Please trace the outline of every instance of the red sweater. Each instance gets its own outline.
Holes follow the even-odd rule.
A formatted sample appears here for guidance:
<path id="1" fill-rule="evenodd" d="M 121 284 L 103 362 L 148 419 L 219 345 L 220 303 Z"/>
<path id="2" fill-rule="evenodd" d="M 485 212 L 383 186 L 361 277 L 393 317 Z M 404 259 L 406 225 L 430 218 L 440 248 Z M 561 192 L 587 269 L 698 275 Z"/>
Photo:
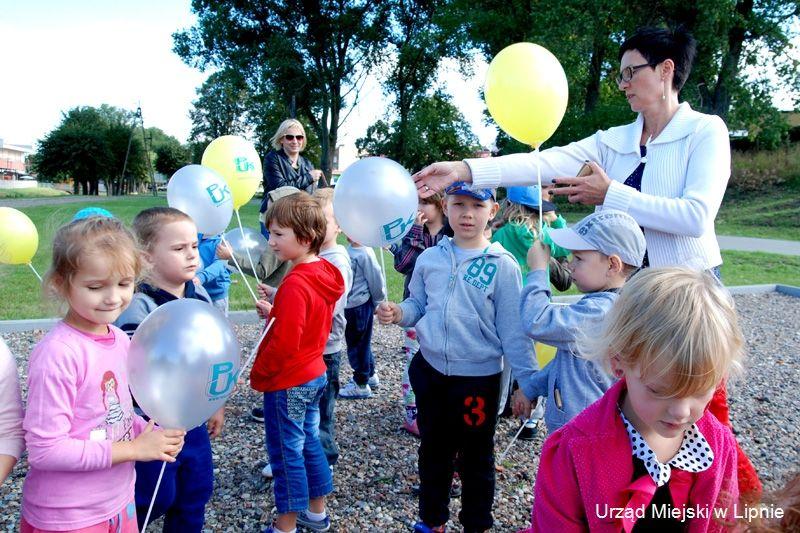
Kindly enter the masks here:
<path id="1" fill-rule="evenodd" d="M 322 355 L 327 339 L 330 334 L 335 303 L 344 292 L 344 280 L 338 269 L 326 260 L 321 260 L 294 266 L 283 280 L 275 296 L 270 317 L 276 318 L 273 326 L 260 345 L 250 378 L 253 389 L 263 392 L 283 390 L 300 385 L 320 376 L 327 371 Z"/>

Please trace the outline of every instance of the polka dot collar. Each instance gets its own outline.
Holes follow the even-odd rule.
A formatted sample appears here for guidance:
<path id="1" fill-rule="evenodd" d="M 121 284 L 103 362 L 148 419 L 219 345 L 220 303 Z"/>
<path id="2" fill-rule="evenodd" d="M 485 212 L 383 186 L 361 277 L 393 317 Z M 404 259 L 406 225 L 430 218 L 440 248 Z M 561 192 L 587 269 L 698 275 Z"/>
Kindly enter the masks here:
<path id="1" fill-rule="evenodd" d="M 658 461 L 656 455 L 641 435 L 627 419 L 620 408 L 619 412 L 628 434 L 630 440 L 633 456 L 642 460 L 647 471 L 659 488 L 669 481 L 672 467 L 695 473 L 707 470 L 713 462 L 714 454 L 705 438 L 695 424 L 685 431 L 681 446 L 675 456 L 665 464 Z"/>

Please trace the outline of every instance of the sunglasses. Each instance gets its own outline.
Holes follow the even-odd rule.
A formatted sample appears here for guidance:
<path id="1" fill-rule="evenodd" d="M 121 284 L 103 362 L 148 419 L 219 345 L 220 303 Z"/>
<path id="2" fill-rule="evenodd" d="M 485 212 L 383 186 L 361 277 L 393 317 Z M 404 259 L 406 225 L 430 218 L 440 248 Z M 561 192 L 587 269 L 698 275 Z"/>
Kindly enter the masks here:
<path id="1" fill-rule="evenodd" d="M 623 82 L 627 83 L 631 81 L 635 73 L 640 69 L 646 67 L 655 67 L 657 64 L 647 63 L 642 64 L 634 66 L 629 66 L 624 69 L 618 74 L 616 76 L 616 80 L 618 84 Z"/>
<path id="2" fill-rule="evenodd" d="M 304 139 L 304 135 L 297 135 L 288 134 L 284 135 L 285 140 L 292 141 L 296 139 L 296 140 L 301 141 Z"/>

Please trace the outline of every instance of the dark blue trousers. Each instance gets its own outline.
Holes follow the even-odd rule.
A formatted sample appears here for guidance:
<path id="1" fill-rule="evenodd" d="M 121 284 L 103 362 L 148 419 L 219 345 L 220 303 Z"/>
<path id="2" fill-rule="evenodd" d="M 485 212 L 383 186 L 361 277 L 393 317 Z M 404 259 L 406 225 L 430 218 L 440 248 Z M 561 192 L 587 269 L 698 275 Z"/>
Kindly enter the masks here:
<path id="1" fill-rule="evenodd" d="M 186 433 L 184 446 L 173 463 L 167 463 L 150 518 L 151 522 L 161 516 L 165 516 L 163 532 L 188 533 L 203 531 L 205 506 L 210 499 L 213 491 L 213 465 L 210 441 L 205 424 Z M 162 465 L 159 460 L 149 462 L 135 462 L 136 473 L 135 498 L 139 529 L 142 528 Z"/>
<path id="2" fill-rule="evenodd" d="M 353 372 L 353 380 L 362 387 L 375 372 L 374 356 L 371 349 L 371 341 L 373 325 L 373 317 L 374 305 L 371 298 L 363 304 L 353 308 L 345 309 L 346 326 L 345 333 L 348 359 Z"/>

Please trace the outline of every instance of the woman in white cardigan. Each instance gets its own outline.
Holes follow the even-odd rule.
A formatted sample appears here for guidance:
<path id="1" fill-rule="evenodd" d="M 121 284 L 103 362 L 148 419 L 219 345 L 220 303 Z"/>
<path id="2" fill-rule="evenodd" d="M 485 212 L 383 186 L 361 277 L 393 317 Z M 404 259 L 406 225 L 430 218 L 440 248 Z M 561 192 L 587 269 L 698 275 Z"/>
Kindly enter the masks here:
<path id="1" fill-rule="evenodd" d="M 536 184 L 539 167 L 543 185 L 555 182 L 554 194 L 568 196 L 570 202 L 620 210 L 630 214 L 643 228 L 647 244 L 646 266 L 680 265 L 704 270 L 713 269 L 716 275 L 722 261 L 714 230 L 714 221 L 730 176 L 730 147 L 727 127 L 719 117 L 696 112 L 686 103 L 679 103 L 678 95 L 690 72 L 695 53 L 695 41 L 687 32 L 644 28 L 624 42 L 620 50 L 620 73 L 617 77 L 619 89 L 624 92 L 632 110 L 640 114 L 633 123 L 599 131 L 586 139 L 543 151 L 489 158 L 434 163 L 413 176 L 422 197 L 444 190 L 453 181 L 471 181 L 475 187 L 515 186 Z M 593 172 L 586 177 L 574 177 L 588 160 Z"/>

